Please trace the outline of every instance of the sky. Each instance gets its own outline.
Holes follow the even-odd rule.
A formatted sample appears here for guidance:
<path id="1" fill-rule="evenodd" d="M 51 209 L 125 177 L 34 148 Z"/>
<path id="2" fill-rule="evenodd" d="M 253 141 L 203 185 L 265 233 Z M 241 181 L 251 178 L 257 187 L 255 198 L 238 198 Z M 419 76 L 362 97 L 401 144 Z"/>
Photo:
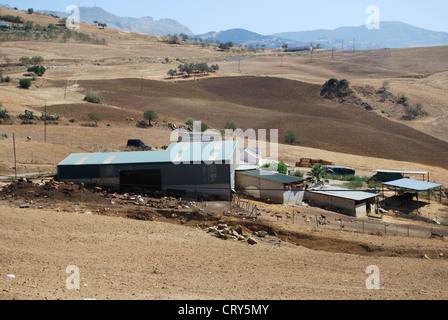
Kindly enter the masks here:
<path id="1" fill-rule="evenodd" d="M 98 6 L 115 15 L 140 18 L 146 16 L 150 16 L 157 20 L 165 18 L 171 18 L 186 26 L 195 34 L 202 34 L 211 31 L 221 31 L 236 28 L 242 28 L 265 35 L 282 32 L 305 31 L 319 29 L 333 29 L 344 26 L 362 26 L 373 15 L 372 11 L 366 12 L 367 8 L 372 5 L 377 7 L 380 21 L 399 21 L 430 30 L 448 32 L 448 1 L 444 0 L 334 0 L 307 1 L 299 0 L 193 0 L 151 0 L 147 1 L 135 0 L 120 1 L 112 0 L 63 0 L 59 1 L 39 0 L 25 0 L 21 1 L 3 0 L 3 3 L 24 10 L 31 8 L 35 10 L 44 10 L 64 11 L 70 5 L 91 7 Z"/>

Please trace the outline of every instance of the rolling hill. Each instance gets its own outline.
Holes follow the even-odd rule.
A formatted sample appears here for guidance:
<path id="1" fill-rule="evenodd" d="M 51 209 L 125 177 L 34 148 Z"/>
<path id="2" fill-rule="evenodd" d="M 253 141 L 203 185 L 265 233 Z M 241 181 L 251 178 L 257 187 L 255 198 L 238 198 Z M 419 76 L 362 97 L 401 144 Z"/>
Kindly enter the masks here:
<path id="1" fill-rule="evenodd" d="M 163 36 L 170 34 L 177 34 L 184 33 L 190 35 L 194 34 L 189 28 L 172 19 L 167 19 L 155 20 L 151 17 L 136 18 L 128 17 L 121 17 L 110 13 L 99 7 L 80 7 L 80 12 L 81 22 L 92 24 L 96 21 L 102 23 L 106 23 L 108 27 L 128 31 Z M 55 15 L 63 18 L 69 16 L 69 13 L 44 10 L 42 12 Z"/>
<path id="2" fill-rule="evenodd" d="M 382 22 L 380 28 L 369 30 L 365 25 L 357 27 L 343 27 L 333 30 L 318 30 L 310 31 L 288 32 L 273 34 L 276 36 L 296 41 L 300 41 L 316 43 L 320 43 L 323 48 L 332 49 L 330 48 L 342 49 L 342 42 L 345 41 L 344 49 L 352 50 L 355 39 L 355 49 L 360 50 L 364 50 L 386 48 L 403 48 L 448 45 L 448 33 L 442 32 L 437 32 L 415 27 L 411 25 L 400 22 Z"/>
<path id="3" fill-rule="evenodd" d="M 236 28 L 218 32 L 213 31 L 208 33 L 195 36 L 204 40 L 210 40 L 224 42 L 233 42 L 240 45 L 245 46 L 251 46 L 256 47 L 257 45 L 261 47 L 266 45 L 266 48 L 280 48 L 283 44 L 288 43 L 292 46 L 298 46 L 309 45 L 309 43 L 305 43 L 299 40 L 293 41 L 277 36 L 262 35 L 254 32 L 239 28 Z"/>

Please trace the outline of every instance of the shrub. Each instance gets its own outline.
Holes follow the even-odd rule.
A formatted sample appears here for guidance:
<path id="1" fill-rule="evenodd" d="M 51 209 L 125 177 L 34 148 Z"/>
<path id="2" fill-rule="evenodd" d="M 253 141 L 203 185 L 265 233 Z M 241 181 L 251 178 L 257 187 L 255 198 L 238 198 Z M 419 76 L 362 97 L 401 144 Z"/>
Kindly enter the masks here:
<path id="1" fill-rule="evenodd" d="M 31 123 L 33 121 L 38 119 L 39 118 L 35 115 L 34 115 L 33 111 L 25 110 L 24 113 L 19 114 L 18 117 L 19 119 L 23 120 L 23 123 Z"/>
<path id="2" fill-rule="evenodd" d="M 191 118 L 187 118 L 186 122 L 184 123 L 189 126 L 193 126 L 194 122 L 196 121 L 195 119 L 190 117 Z"/>
<path id="3" fill-rule="evenodd" d="M 43 66 L 36 65 L 32 67 L 29 67 L 27 70 L 28 72 L 32 72 L 39 76 L 41 76 L 46 72 L 46 68 Z"/>
<path id="4" fill-rule="evenodd" d="M 24 89 L 28 89 L 30 88 L 32 84 L 30 79 L 20 79 L 19 82 L 19 86 Z"/>
<path id="5" fill-rule="evenodd" d="M 101 104 L 103 102 L 104 98 L 100 95 L 91 91 L 90 91 L 86 93 L 84 100 L 92 103 Z"/>
<path id="6" fill-rule="evenodd" d="M 10 119 L 10 115 L 6 109 L 0 104 L 0 118 L 2 121 L 2 122 L 6 121 Z"/>
<path id="7" fill-rule="evenodd" d="M 53 114 L 42 112 L 40 119 L 44 121 L 56 121 L 60 120 L 61 116 L 62 115 L 57 114 Z"/>
<path id="8" fill-rule="evenodd" d="M 422 104 L 419 103 L 414 106 L 408 105 L 404 105 L 405 116 L 402 118 L 409 120 L 411 120 L 422 114 L 423 107 Z"/>
<path id="9" fill-rule="evenodd" d="M 8 76 L 7 75 L 4 79 L 4 82 L 8 83 L 11 82 L 11 78 Z"/>
<path id="10" fill-rule="evenodd" d="M 237 125 L 233 122 L 231 121 L 227 121 L 226 126 L 225 124 L 225 129 L 237 130 L 235 129 L 237 129 Z"/>

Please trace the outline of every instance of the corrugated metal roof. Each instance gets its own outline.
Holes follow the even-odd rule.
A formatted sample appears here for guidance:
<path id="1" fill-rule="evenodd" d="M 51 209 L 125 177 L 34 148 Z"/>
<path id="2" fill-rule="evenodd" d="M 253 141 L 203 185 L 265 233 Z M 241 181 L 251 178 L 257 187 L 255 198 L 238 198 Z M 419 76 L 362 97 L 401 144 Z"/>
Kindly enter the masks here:
<path id="1" fill-rule="evenodd" d="M 429 173 L 428 171 L 407 171 L 389 170 L 374 170 L 374 172 L 383 173 L 395 173 L 408 174 L 425 175 Z"/>
<path id="2" fill-rule="evenodd" d="M 347 199 L 357 201 L 361 201 L 373 198 L 377 196 L 376 194 L 367 192 L 352 190 L 334 186 L 326 186 L 321 189 L 317 190 L 308 190 L 309 192 L 340 198 Z"/>
<path id="3" fill-rule="evenodd" d="M 304 179 L 297 177 L 285 175 L 266 170 L 251 170 L 253 171 L 249 171 L 237 172 L 240 174 L 267 180 L 283 183 L 287 184 L 292 183 L 297 183 L 305 181 Z"/>
<path id="4" fill-rule="evenodd" d="M 396 180 L 391 182 L 383 183 L 384 185 L 389 186 L 406 189 L 418 191 L 425 191 L 440 187 L 443 185 L 439 184 L 433 183 L 428 182 L 410 179 L 405 178 L 405 179 Z"/>
<path id="5" fill-rule="evenodd" d="M 170 145 L 168 149 L 163 151 L 118 152 L 116 153 L 94 153 L 72 154 L 60 163 L 59 166 L 90 165 L 106 165 L 129 164 L 154 163 L 165 163 L 172 162 L 176 164 L 183 163 L 212 163 L 220 161 L 230 161 L 239 143 L 235 141 L 225 142 L 211 142 L 203 143 L 199 142 L 191 143 L 177 143 Z"/>

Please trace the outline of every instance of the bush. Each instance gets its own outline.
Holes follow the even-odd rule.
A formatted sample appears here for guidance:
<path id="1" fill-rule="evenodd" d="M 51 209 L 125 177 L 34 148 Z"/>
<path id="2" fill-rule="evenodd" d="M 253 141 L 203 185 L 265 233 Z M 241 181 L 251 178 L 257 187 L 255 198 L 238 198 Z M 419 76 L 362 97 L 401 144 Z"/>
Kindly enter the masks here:
<path id="1" fill-rule="evenodd" d="M 32 72 L 39 76 L 41 76 L 46 73 L 46 68 L 44 66 L 40 66 L 36 65 L 36 66 L 30 67 L 26 70 L 29 72 Z"/>
<path id="2" fill-rule="evenodd" d="M 196 121 L 195 119 L 190 117 L 191 118 L 187 118 L 186 122 L 184 123 L 189 126 L 193 126 L 194 122 Z"/>
<path id="3" fill-rule="evenodd" d="M 57 114 L 53 114 L 42 112 L 40 119 L 44 121 L 59 121 L 61 117 L 61 115 Z"/>
<path id="4" fill-rule="evenodd" d="M 227 121 L 226 126 L 225 124 L 225 129 L 231 130 L 235 130 L 237 129 L 237 125 L 233 122 L 231 121 Z"/>
<path id="5" fill-rule="evenodd" d="M 7 75 L 4 79 L 4 82 L 8 83 L 11 82 L 11 78 L 8 76 Z"/>
<path id="6" fill-rule="evenodd" d="M 0 119 L 2 122 L 6 121 L 10 119 L 10 115 L 6 109 L 0 104 Z"/>
<path id="7" fill-rule="evenodd" d="M 86 93 L 84 100 L 89 102 L 98 104 L 102 104 L 104 98 L 100 95 L 91 91 L 90 91 Z"/>
<path id="8" fill-rule="evenodd" d="M 35 115 L 34 115 L 33 111 L 25 110 L 24 113 L 19 114 L 18 117 L 19 119 L 23 120 L 23 123 L 30 123 L 35 120 L 38 120 L 38 117 Z"/>
<path id="9" fill-rule="evenodd" d="M 405 113 L 404 119 L 411 120 L 422 114 L 423 107 L 422 104 L 419 103 L 414 106 L 408 105 L 404 105 L 404 109 Z"/>
<path id="10" fill-rule="evenodd" d="M 32 84 L 30 79 L 20 79 L 19 82 L 19 86 L 24 89 L 28 89 L 30 88 Z"/>

